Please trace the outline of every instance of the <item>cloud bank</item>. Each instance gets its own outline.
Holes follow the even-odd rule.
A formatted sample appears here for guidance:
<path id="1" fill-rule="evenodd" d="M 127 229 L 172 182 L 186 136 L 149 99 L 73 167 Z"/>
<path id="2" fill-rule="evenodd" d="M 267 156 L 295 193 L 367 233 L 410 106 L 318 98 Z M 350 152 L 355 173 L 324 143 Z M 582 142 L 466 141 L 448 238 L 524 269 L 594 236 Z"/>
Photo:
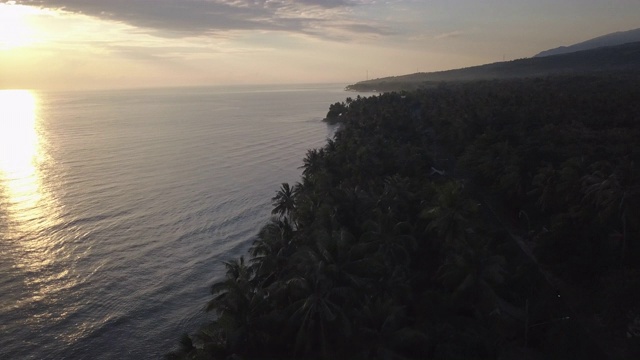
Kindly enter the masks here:
<path id="1" fill-rule="evenodd" d="M 389 29 L 365 20 L 358 20 L 350 16 L 355 8 L 375 3 L 373 0 L 23 0 L 16 3 L 61 10 L 124 23 L 163 37 L 184 37 L 244 30 L 259 31 L 278 31 L 303 34 L 324 38 L 334 38 L 354 34 L 379 36 L 394 33 Z"/>

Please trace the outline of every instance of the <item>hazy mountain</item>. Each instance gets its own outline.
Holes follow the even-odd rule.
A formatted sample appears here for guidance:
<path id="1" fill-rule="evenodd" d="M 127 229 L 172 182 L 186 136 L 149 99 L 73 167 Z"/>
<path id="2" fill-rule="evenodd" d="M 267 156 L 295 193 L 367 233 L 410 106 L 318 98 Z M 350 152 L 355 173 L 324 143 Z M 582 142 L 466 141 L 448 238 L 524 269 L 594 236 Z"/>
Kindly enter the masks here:
<path id="1" fill-rule="evenodd" d="M 627 31 L 617 32 L 594 38 L 580 43 L 568 46 L 563 46 L 541 52 L 534 57 L 542 57 L 562 54 L 598 48 L 600 47 L 621 45 L 628 43 L 640 41 L 640 28 Z"/>
<path id="2" fill-rule="evenodd" d="M 435 85 L 441 82 L 484 80 L 549 76 L 554 75 L 585 74 L 597 72 L 608 72 L 633 71 L 640 72 L 640 41 L 621 45 L 574 52 L 566 54 L 522 59 L 452 70 L 427 73 L 420 73 L 363 81 L 347 87 L 348 90 L 367 91 L 382 91 L 407 90 Z"/>

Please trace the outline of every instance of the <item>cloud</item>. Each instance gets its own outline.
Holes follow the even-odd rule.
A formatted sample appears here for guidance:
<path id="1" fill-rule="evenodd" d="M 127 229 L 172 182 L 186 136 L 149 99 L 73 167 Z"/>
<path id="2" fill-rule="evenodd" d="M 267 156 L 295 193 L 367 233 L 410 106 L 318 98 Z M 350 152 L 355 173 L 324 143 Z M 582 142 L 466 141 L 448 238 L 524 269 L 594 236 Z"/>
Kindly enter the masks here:
<path id="1" fill-rule="evenodd" d="M 455 38 L 462 36 L 465 33 L 461 31 L 452 31 L 450 32 L 438 34 L 434 36 L 434 39 L 439 40 Z"/>
<path id="2" fill-rule="evenodd" d="M 23 0 L 18 3 L 56 9 L 124 23 L 145 30 L 154 35 L 166 37 L 182 37 L 221 33 L 236 30 L 248 30 L 279 31 L 306 34 L 318 37 L 330 38 L 338 31 L 345 31 L 355 34 L 367 34 L 384 35 L 391 32 L 362 20 L 355 20 L 349 16 L 351 10 L 356 7 L 376 3 L 372 0 Z"/>
<path id="3" fill-rule="evenodd" d="M 342 28 L 354 32 L 362 33 L 366 33 L 380 35 L 393 35 L 397 33 L 385 27 L 380 27 L 367 24 L 362 24 L 352 23 L 350 24 L 345 24 L 340 27 Z"/>

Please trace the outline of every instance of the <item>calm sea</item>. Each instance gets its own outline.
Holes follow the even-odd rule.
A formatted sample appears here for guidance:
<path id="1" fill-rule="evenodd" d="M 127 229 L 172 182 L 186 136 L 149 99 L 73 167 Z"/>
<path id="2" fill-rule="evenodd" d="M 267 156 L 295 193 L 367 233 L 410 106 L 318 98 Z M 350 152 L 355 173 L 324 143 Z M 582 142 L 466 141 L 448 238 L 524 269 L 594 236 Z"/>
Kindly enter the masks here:
<path id="1" fill-rule="evenodd" d="M 211 316 L 202 310 L 209 297 L 208 286 L 225 274 L 221 262 L 244 254 L 258 230 L 270 217 L 270 199 L 282 182 L 297 182 L 305 150 L 321 146 L 334 130 L 321 121 L 331 103 L 347 98 L 342 85 L 168 89 L 55 93 L 0 90 L 0 359 L 132 359 L 157 358 L 176 347 L 181 333 L 190 332 Z"/>

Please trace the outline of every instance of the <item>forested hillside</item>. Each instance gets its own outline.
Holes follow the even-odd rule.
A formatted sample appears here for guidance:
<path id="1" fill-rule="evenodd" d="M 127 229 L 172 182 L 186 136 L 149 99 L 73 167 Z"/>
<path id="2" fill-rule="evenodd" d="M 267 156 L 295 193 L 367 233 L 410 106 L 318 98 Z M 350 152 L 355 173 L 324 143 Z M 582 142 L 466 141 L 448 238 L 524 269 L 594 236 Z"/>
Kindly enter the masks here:
<path id="1" fill-rule="evenodd" d="M 565 75 L 580 75 L 602 73 L 640 71 L 640 41 L 621 45 L 606 47 L 550 56 L 527 58 L 451 70 L 425 73 L 420 73 L 362 81 L 347 87 L 348 90 L 365 91 L 393 91 L 415 89 L 437 86 L 441 82 L 451 82 L 505 79 L 510 79 Z"/>
<path id="2" fill-rule="evenodd" d="M 436 88 L 353 99 L 332 106 L 327 118 L 340 127 L 323 148 L 310 150 L 305 157 L 301 182 L 282 185 L 273 198 L 273 219 L 260 230 L 247 256 L 226 262 L 227 278 L 212 285 L 212 297 L 206 308 L 215 316 L 196 333 L 183 336 L 181 348 L 167 357 L 190 359 L 525 359 L 636 359 L 640 351 L 640 178 L 640 91 L 637 74 L 621 75 L 569 76 L 442 85 Z"/>
<path id="3" fill-rule="evenodd" d="M 549 56 L 591 49 L 608 46 L 615 46 L 633 42 L 637 42 L 640 41 L 640 29 L 634 29 L 632 30 L 615 32 L 584 41 L 579 43 L 567 46 L 562 46 L 540 52 L 535 57 Z"/>

